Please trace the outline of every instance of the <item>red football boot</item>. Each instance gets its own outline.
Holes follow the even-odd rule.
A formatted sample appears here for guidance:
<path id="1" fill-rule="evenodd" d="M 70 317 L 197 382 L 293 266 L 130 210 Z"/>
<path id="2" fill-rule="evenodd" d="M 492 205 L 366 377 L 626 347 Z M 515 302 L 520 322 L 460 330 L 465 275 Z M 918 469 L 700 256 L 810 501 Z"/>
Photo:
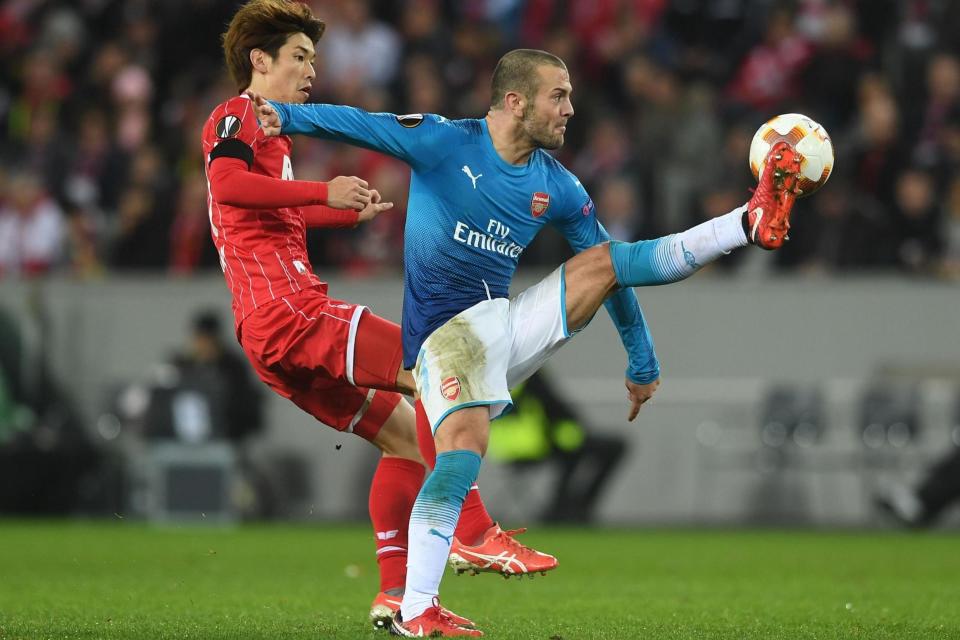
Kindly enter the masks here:
<path id="1" fill-rule="evenodd" d="M 434 598 L 432 606 L 428 608 L 420 615 L 408 621 L 403 621 L 399 610 L 396 614 L 390 627 L 391 634 L 406 637 L 482 637 L 484 633 L 474 628 L 467 628 L 456 623 L 448 610 L 441 607 L 438 598 Z"/>
<path id="2" fill-rule="evenodd" d="M 788 238 L 790 213 L 798 193 L 797 184 L 801 161 L 799 154 L 787 143 L 780 141 L 770 150 L 758 185 L 748 205 L 748 241 L 767 250 L 779 249 Z"/>
<path id="3" fill-rule="evenodd" d="M 385 629 L 389 629 L 395 616 L 400 609 L 402 596 L 392 596 L 384 592 L 379 592 L 372 603 L 369 618 L 374 628 L 378 630 Z M 467 628 L 475 628 L 474 623 L 470 619 L 456 614 L 444 608 L 444 612 L 452 619 L 455 624 Z"/>
<path id="4" fill-rule="evenodd" d="M 458 575 L 467 571 L 475 575 L 481 572 L 495 572 L 507 577 L 515 575 L 532 575 L 538 572 L 542 574 L 557 567 L 559 561 L 553 556 L 537 551 L 518 542 L 514 536 L 527 530 L 523 528 L 505 531 L 496 524 L 485 534 L 483 542 L 474 546 L 464 545 L 454 536 L 448 562 Z"/>

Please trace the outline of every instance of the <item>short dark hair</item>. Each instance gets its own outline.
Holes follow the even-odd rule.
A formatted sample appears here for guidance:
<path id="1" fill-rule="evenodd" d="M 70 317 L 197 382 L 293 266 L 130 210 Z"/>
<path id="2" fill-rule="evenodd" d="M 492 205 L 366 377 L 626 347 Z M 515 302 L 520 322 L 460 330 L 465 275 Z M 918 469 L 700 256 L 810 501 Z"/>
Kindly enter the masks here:
<path id="1" fill-rule="evenodd" d="M 219 312 L 212 310 L 202 310 L 195 314 L 192 321 L 192 327 L 194 334 L 207 336 L 212 338 L 219 339 L 221 332 L 221 324 Z"/>
<path id="2" fill-rule="evenodd" d="M 531 100 L 538 90 L 539 78 L 537 71 L 538 67 L 548 65 L 567 69 L 562 59 L 546 51 L 530 49 L 515 49 L 504 55 L 498 62 L 493 73 L 491 84 L 491 108 L 502 108 L 504 104 L 504 95 L 509 92 L 516 92 Z"/>
<path id="3" fill-rule="evenodd" d="M 315 44 L 324 33 L 325 23 L 314 16 L 308 5 L 292 0 L 250 0 L 239 9 L 232 19 L 227 30 L 222 36 L 223 49 L 228 70 L 239 91 L 246 89 L 252 80 L 252 65 L 249 53 L 254 49 L 261 49 L 274 58 L 290 36 L 302 32 Z"/>

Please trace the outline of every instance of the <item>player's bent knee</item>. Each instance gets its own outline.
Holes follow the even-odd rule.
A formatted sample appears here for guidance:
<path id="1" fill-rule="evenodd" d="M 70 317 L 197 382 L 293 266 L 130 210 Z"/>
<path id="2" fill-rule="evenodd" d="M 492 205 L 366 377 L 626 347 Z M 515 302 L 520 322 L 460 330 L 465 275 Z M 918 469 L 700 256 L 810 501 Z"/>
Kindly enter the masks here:
<path id="1" fill-rule="evenodd" d="M 459 450 L 470 450 L 482 456 L 486 453 L 489 436 L 489 425 L 490 417 L 489 408 L 485 406 L 474 406 L 457 410 L 448 415 L 436 429 L 435 436 L 437 453 Z"/>
<path id="2" fill-rule="evenodd" d="M 570 279 L 584 280 L 592 282 L 606 282 L 615 284 L 616 280 L 608 241 L 589 248 L 578 254 L 569 260 L 565 267 L 566 276 L 568 280 L 568 287 Z"/>
<path id="3" fill-rule="evenodd" d="M 422 463 L 423 461 L 417 440 L 415 420 L 415 415 L 412 407 L 406 401 L 401 401 L 388 418 L 372 442 L 385 455 L 409 459 Z"/>
<path id="4" fill-rule="evenodd" d="M 566 263 L 565 270 L 566 298 L 565 302 L 568 327 L 574 331 L 581 329 L 588 323 L 605 300 L 619 288 L 609 251 L 609 243 L 602 243 L 580 253 Z"/>

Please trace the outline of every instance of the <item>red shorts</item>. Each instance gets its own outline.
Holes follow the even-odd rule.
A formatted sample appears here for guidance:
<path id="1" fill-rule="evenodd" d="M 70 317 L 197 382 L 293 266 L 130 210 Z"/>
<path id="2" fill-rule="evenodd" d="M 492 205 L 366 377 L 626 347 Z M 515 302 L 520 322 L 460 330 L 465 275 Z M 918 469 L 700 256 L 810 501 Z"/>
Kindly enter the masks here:
<path id="1" fill-rule="evenodd" d="M 394 389 L 402 357 L 400 326 L 371 313 L 366 307 L 328 298 L 323 289 L 311 288 L 259 308 L 245 318 L 240 328 L 240 343 L 259 377 L 278 394 L 288 399 L 323 423 L 339 431 L 347 431 L 372 441 L 402 398 Z"/>

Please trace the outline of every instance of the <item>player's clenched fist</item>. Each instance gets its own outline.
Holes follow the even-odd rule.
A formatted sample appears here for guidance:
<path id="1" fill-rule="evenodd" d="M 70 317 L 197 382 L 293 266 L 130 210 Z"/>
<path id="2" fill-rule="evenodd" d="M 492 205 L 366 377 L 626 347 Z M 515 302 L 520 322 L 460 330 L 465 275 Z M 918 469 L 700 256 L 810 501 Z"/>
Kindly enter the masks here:
<path id="1" fill-rule="evenodd" d="M 331 207 L 339 209 L 352 209 L 360 211 L 371 203 L 371 194 L 366 181 L 354 176 L 338 176 L 327 183 L 328 187 L 327 204 Z"/>

